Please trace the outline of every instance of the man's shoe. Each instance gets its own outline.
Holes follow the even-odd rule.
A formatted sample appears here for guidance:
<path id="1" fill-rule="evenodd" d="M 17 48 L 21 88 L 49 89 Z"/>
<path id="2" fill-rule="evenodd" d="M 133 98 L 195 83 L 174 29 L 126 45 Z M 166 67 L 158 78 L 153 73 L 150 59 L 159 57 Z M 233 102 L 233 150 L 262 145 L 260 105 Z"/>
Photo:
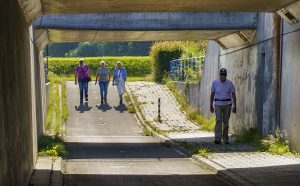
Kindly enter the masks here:
<path id="1" fill-rule="evenodd" d="M 221 144 L 221 141 L 215 140 L 214 139 L 214 143 L 217 144 Z"/>

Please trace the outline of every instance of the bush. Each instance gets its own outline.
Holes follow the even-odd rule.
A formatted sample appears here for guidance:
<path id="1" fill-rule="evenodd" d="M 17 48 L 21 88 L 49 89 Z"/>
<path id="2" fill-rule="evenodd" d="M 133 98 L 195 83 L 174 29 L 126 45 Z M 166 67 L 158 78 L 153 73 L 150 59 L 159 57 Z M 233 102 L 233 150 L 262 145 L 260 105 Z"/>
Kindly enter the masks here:
<path id="1" fill-rule="evenodd" d="M 38 142 L 38 146 L 39 156 L 51 156 L 54 158 L 58 156 L 65 156 L 68 154 L 66 146 L 62 139 L 57 136 L 43 136 L 39 138 Z"/>
<path id="2" fill-rule="evenodd" d="M 152 59 L 153 65 L 153 74 L 155 81 L 160 82 L 163 78 L 164 74 L 169 72 L 170 70 L 170 61 L 174 59 L 185 59 L 193 57 L 197 57 L 205 55 L 206 47 L 207 49 L 207 42 L 205 41 L 174 41 L 172 42 L 156 42 L 151 48 L 150 55 Z M 198 71 L 196 75 L 197 82 L 200 78 L 200 75 Z"/>
<path id="3" fill-rule="evenodd" d="M 152 69 L 153 77 L 155 81 L 160 82 L 162 81 L 164 73 L 169 72 L 170 70 L 170 62 L 171 60 L 180 58 L 184 50 L 184 46 L 183 42 L 175 41 L 171 42 L 158 42 L 154 44 L 151 48 L 150 55 L 152 59 L 152 65 L 153 63 Z"/>
<path id="4" fill-rule="evenodd" d="M 109 67 L 112 71 L 116 66 L 117 61 L 121 61 L 126 69 L 129 76 L 145 76 L 151 73 L 151 66 L 152 66 L 150 57 L 86 57 L 88 58 L 84 58 L 86 64 L 88 64 L 91 69 L 91 70 L 92 75 L 95 75 L 97 70 L 99 67 L 99 62 L 102 60 L 106 62 L 107 67 Z M 74 70 L 75 68 L 78 64 L 78 58 L 49 58 L 48 61 L 48 70 L 56 74 L 56 75 L 65 76 L 70 76 L 74 74 Z"/>

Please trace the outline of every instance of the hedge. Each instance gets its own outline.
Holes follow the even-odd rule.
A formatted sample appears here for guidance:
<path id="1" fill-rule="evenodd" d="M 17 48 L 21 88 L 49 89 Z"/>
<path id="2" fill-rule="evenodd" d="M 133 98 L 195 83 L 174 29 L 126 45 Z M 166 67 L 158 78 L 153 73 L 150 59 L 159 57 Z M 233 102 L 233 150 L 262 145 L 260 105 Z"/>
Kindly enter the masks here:
<path id="1" fill-rule="evenodd" d="M 151 58 L 149 57 L 135 57 L 125 56 L 123 57 L 90 57 L 84 58 L 85 65 L 86 64 L 88 64 L 90 68 L 93 75 L 94 75 L 99 67 L 99 62 L 103 60 L 104 61 L 106 62 L 106 66 L 113 70 L 116 66 L 117 61 L 121 61 L 126 69 L 129 77 L 130 76 L 145 76 L 149 74 L 151 74 L 152 66 Z M 48 70 L 58 75 L 68 76 L 74 74 L 74 70 L 78 63 L 79 58 L 48 58 Z"/>
<path id="2" fill-rule="evenodd" d="M 180 58 L 182 54 L 184 51 L 184 46 L 183 42 L 175 41 L 171 42 L 158 42 L 153 45 L 150 52 L 150 55 L 152 59 L 153 65 L 152 70 L 153 68 L 153 77 L 155 81 L 160 82 L 162 81 L 164 74 L 165 73 L 170 71 L 170 62 L 171 60 Z"/>

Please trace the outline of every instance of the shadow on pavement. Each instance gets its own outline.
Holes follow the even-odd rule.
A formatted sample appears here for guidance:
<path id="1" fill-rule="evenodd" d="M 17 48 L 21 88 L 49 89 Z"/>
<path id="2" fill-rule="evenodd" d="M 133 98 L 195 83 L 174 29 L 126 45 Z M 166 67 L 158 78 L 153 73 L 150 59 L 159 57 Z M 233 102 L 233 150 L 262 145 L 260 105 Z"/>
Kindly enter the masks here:
<path id="1" fill-rule="evenodd" d="M 245 179 L 249 182 L 254 185 L 269 186 L 278 185 L 295 186 L 299 185 L 300 181 L 300 164 L 296 164 L 292 165 L 271 166 L 267 167 L 261 167 L 243 168 L 231 169 L 227 170 Z M 221 172 L 217 173 L 220 174 Z"/>
<path id="2" fill-rule="evenodd" d="M 32 174 L 28 186 L 48 185 L 55 182 L 57 185 L 61 185 L 62 183 L 62 177 L 63 175 L 61 171 L 59 170 L 51 170 L 51 168 L 47 169 L 43 168 L 45 169 L 35 169 Z"/>
<path id="3" fill-rule="evenodd" d="M 75 110 L 81 112 L 79 113 L 83 113 L 91 110 L 93 108 L 87 104 L 89 103 L 87 102 L 83 103 L 85 104 L 81 103 L 79 106 L 75 106 Z"/>
<path id="4" fill-rule="evenodd" d="M 114 108 L 114 109 L 119 112 L 122 113 L 128 110 L 127 106 L 123 104 L 120 104 L 120 105 L 116 107 L 115 105 Z"/>
<path id="5" fill-rule="evenodd" d="M 184 158 L 186 157 L 178 153 L 174 153 L 174 150 L 159 143 L 89 143 L 67 142 L 69 153 L 68 159 L 105 159 L 128 158 Z"/>
<path id="6" fill-rule="evenodd" d="M 97 108 L 103 112 L 105 112 L 112 109 L 112 108 L 109 104 L 105 103 L 107 104 L 96 105 Z"/>
<path id="7" fill-rule="evenodd" d="M 203 137 L 185 138 L 181 138 L 175 139 L 175 141 L 181 144 L 185 145 L 186 142 L 197 145 L 207 148 L 211 150 L 215 153 L 223 153 L 242 152 L 257 152 L 257 149 L 253 146 L 244 143 L 240 143 L 236 142 L 230 140 L 230 144 L 227 145 L 222 142 L 222 144 L 214 144 L 214 138 L 213 136 L 211 137 Z"/>
<path id="8" fill-rule="evenodd" d="M 141 186 L 139 185 L 148 186 L 185 186 L 183 185 L 190 186 L 208 185 L 213 186 L 226 186 L 227 184 L 223 182 L 215 175 L 205 174 L 183 175 L 126 175 L 120 174 L 112 175 L 108 174 L 103 175 L 91 174 L 73 174 L 69 175 L 65 175 L 65 180 L 67 185 L 81 186 L 82 185 L 109 185 L 132 186 Z"/>

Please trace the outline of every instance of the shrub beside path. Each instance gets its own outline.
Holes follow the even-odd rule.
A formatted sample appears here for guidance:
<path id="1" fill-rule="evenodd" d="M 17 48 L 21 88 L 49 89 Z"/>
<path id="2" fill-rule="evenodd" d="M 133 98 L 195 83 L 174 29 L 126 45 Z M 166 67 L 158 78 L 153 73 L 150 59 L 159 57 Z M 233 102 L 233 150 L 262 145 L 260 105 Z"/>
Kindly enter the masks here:
<path id="1" fill-rule="evenodd" d="M 200 126 L 188 120 L 184 112 L 182 112 L 178 103 L 167 86 L 151 82 L 129 82 L 127 85 L 128 93 L 134 96 L 139 103 L 140 110 L 146 123 L 153 125 L 159 131 L 163 131 L 162 134 L 168 139 L 182 145 L 186 148 L 197 146 L 208 151 L 210 153 L 205 153 L 205 157 L 200 156 L 198 152 L 193 157 L 195 160 L 227 178 L 237 185 L 299 185 L 300 181 L 300 158 L 293 155 L 274 155 L 263 152 L 257 152 L 255 148 L 246 144 L 236 143 L 231 139 L 231 145 L 216 145 L 213 143 L 214 135 L 212 132 L 202 131 Z M 161 98 L 161 116 L 162 122 L 158 122 L 157 118 L 158 114 L 158 98 Z"/>

